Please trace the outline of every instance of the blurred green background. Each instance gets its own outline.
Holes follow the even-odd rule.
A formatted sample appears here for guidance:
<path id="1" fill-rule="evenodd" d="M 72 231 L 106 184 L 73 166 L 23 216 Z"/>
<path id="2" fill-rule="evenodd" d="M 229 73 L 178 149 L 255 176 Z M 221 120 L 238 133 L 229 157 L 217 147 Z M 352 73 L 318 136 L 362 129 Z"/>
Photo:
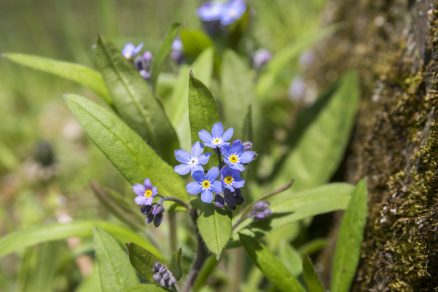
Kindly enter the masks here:
<path id="1" fill-rule="evenodd" d="M 32 225 L 66 220 L 70 218 L 105 218 L 109 216 L 99 205 L 89 189 L 90 180 L 95 179 L 115 189 L 126 192 L 129 187 L 104 157 L 87 138 L 64 104 L 61 96 L 67 92 L 73 92 L 93 98 L 93 93 L 71 82 L 23 67 L 1 58 L 0 65 L 0 236 L 20 228 Z M 202 1 L 194 0 L 133 0 L 129 1 L 101 0 L 0 0 L 0 53 L 15 52 L 38 55 L 82 64 L 95 67 L 93 47 L 97 33 L 104 35 L 116 42 L 121 47 L 125 41 L 144 42 L 145 48 L 153 50 L 157 48 L 161 39 L 171 23 L 177 21 L 190 28 L 201 28 L 200 23 L 196 15 L 196 9 Z M 296 40 L 318 29 L 320 13 L 325 4 L 324 0 L 256 0 L 248 1 L 254 15 L 250 36 L 255 43 L 275 53 Z M 29 279 L 30 275 L 43 259 L 37 256 L 28 256 L 24 254 L 9 256 L 0 261 L 0 291 L 38 291 L 46 288 L 43 275 Z M 53 269 L 44 272 L 46 277 L 52 277 L 56 273 L 69 275 L 60 277 L 48 287 L 55 290 L 71 290 L 76 287 L 79 276 L 77 269 L 70 264 L 72 255 L 64 255 L 62 261 L 52 262 Z M 53 153 L 56 162 L 48 167 L 35 160 L 36 153 Z M 52 256 L 60 255 L 58 245 L 63 246 L 67 243 L 58 243 L 48 247 L 47 252 L 53 252 Z M 293 77 L 286 76 L 287 82 Z M 22 266 L 28 267 L 18 272 Z"/>

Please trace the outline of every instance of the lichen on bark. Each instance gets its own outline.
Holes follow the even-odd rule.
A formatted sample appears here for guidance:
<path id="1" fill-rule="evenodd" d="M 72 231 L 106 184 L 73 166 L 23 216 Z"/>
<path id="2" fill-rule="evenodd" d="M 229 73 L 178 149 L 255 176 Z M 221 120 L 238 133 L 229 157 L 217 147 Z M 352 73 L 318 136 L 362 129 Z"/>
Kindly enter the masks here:
<path id="1" fill-rule="evenodd" d="M 320 84 L 326 84 L 337 76 L 343 69 L 357 68 L 361 74 L 362 86 L 362 100 L 357 123 L 343 172 L 347 180 L 354 183 L 364 176 L 368 176 L 369 194 L 369 213 L 361 255 L 361 259 L 353 286 L 352 291 L 438 291 L 438 285 L 438 1 L 364 0 L 332 0 L 326 14 L 326 22 L 342 22 L 342 29 L 319 46 L 317 53 L 326 74 L 309 71 L 311 75 L 317 78 Z M 329 51 L 325 48 L 335 48 Z"/>

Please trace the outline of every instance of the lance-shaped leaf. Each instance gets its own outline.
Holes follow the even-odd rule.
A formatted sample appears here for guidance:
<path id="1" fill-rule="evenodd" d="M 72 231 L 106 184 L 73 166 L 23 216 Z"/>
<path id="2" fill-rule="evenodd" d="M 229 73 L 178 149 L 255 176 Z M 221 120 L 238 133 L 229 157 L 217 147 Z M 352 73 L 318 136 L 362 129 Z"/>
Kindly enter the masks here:
<path id="1" fill-rule="evenodd" d="M 94 241 L 101 288 L 103 292 L 110 291 L 122 291 L 123 288 L 137 285 L 139 283 L 134 269 L 130 263 L 127 255 L 120 245 L 111 235 L 100 229 L 96 228 L 94 231 Z"/>
<path id="2" fill-rule="evenodd" d="M 129 259 L 132 265 L 137 271 L 141 275 L 148 281 L 153 282 L 153 270 L 154 264 L 158 262 L 163 264 L 167 266 L 167 265 L 162 258 L 159 258 L 149 252 L 140 246 L 134 243 L 128 243 L 127 246 L 129 254 Z"/>
<path id="3" fill-rule="evenodd" d="M 323 286 L 319 278 L 309 257 L 306 255 L 303 259 L 303 278 L 305 283 L 308 290 L 308 291 L 317 292 L 322 292 L 326 291 Z"/>
<path id="4" fill-rule="evenodd" d="M 113 103 L 106 87 L 103 79 L 100 73 L 88 67 L 81 65 L 47 58 L 33 55 L 14 53 L 8 53 L 1 55 L 12 61 L 25 66 L 61 77 L 78 83 L 92 90 L 103 99 L 106 103 L 110 104 Z"/>
<path id="5" fill-rule="evenodd" d="M 177 197 L 183 200 L 188 200 L 183 180 L 179 177 L 167 163 L 161 159 L 151 147 L 147 144 L 131 129 L 114 114 L 93 102 L 83 97 L 72 95 L 65 95 L 65 99 L 68 106 L 85 130 L 90 138 L 127 180 L 131 184 L 140 183 L 146 178 L 150 178 L 154 185 L 157 186 L 160 195 Z"/>
<path id="6" fill-rule="evenodd" d="M 258 241 L 244 234 L 240 234 L 240 240 L 246 252 L 250 258 L 253 263 L 258 267 L 270 282 L 280 290 L 287 292 L 294 291 L 296 292 L 305 291 L 304 289 L 298 281 L 274 255 L 263 245 Z"/>
<path id="7" fill-rule="evenodd" d="M 223 58 L 221 78 L 221 85 L 223 112 L 226 125 L 234 128 L 237 137 L 243 135 L 243 129 L 249 106 L 254 95 L 253 86 L 254 72 L 250 69 L 244 60 L 240 58 L 237 54 L 231 51 L 226 51 Z"/>
<path id="8" fill-rule="evenodd" d="M 336 292 L 349 291 L 351 283 L 353 280 L 358 262 L 359 262 L 361 246 L 367 215 L 367 185 L 365 180 L 361 180 L 356 187 L 343 217 L 341 223 L 337 240 L 332 269 L 331 288 L 330 290 Z"/>
<path id="9" fill-rule="evenodd" d="M 280 185 L 287 182 L 292 176 L 296 179 L 294 190 L 302 190 L 318 186 L 328 181 L 338 166 L 342 158 L 347 145 L 354 122 L 355 116 L 358 106 L 359 97 L 358 86 L 358 77 L 355 72 L 351 72 L 344 75 L 341 80 L 338 90 L 333 94 L 320 101 L 323 105 L 311 122 L 301 135 L 299 140 L 292 151 L 286 158 L 275 180 L 275 185 Z"/>
<path id="10" fill-rule="evenodd" d="M 178 144 L 176 133 L 167 117 L 163 107 L 160 102 L 153 94 L 151 90 L 134 67 L 122 55 L 117 47 L 109 41 L 101 37 L 98 37 L 96 53 L 98 66 L 112 96 L 115 107 L 122 119 L 155 149 L 160 156 L 169 162 L 174 161 L 173 152 Z"/>
<path id="11" fill-rule="evenodd" d="M 229 210 L 219 209 L 214 206 L 214 204 L 206 204 L 198 200 L 191 202 L 196 204 L 196 205 L 201 211 L 197 221 L 197 224 L 199 232 L 208 249 L 215 254 L 217 258 L 219 258 L 223 249 L 229 241 L 231 234 L 232 229 L 231 222 L 231 213 Z"/>
<path id="12" fill-rule="evenodd" d="M 155 53 L 152 61 L 151 76 L 150 82 L 151 82 L 153 88 L 156 88 L 157 80 L 162 68 L 165 61 L 171 51 L 173 42 L 177 35 L 180 27 L 180 23 L 173 23 L 167 32 L 166 35 L 161 43 L 159 48 L 157 52 Z"/>
<path id="13" fill-rule="evenodd" d="M 169 266 L 169 269 L 172 273 L 174 277 L 178 280 L 181 278 L 182 274 L 181 261 L 182 253 L 182 249 L 180 248 L 177 253 L 172 256 Z"/>
<path id="14" fill-rule="evenodd" d="M 216 103 L 214 98 L 212 94 L 208 88 L 199 80 L 194 77 L 193 74 L 190 74 L 189 85 L 189 117 L 191 132 L 191 137 L 192 143 L 200 139 L 198 137 L 198 132 L 203 129 L 211 129 L 214 123 L 216 123 L 220 121 Z"/>
<path id="15" fill-rule="evenodd" d="M 129 229 L 106 222 L 93 220 L 94 221 L 76 221 L 66 224 L 55 223 L 57 224 L 49 224 L 32 227 L 16 231 L 5 236 L 0 239 L 0 258 L 11 253 L 20 251 L 25 248 L 30 246 L 49 241 L 59 240 L 71 237 L 91 237 L 93 228 L 98 227 L 106 231 L 111 234 L 117 239 L 122 242 L 134 242 L 147 250 L 159 258 L 161 256 L 158 250 L 149 242 Z"/>
<path id="16" fill-rule="evenodd" d="M 141 284 L 132 287 L 128 287 L 122 290 L 124 292 L 164 292 L 168 291 L 154 284 Z"/>

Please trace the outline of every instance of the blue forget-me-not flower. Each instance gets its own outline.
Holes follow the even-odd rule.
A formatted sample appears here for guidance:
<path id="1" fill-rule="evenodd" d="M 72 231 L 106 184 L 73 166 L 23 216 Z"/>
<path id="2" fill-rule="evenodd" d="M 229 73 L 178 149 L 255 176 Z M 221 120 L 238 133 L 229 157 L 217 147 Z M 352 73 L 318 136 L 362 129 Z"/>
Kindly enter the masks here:
<path id="1" fill-rule="evenodd" d="M 192 145 L 191 153 L 181 149 L 175 151 L 175 156 L 178 162 L 182 163 L 174 167 L 175 172 L 181 175 L 185 175 L 190 172 L 194 173 L 193 172 L 197 170 L 204 171 L 202 166 L 208 163 L 211 153 L 203 154 L 203 145 L 199 142 L 197 142 Z"/>
<path id="2" fill-rule="evenodd" d="M 186 189 L 189 194 L 196 195 L 201 193 L 201 200 L 206 203 L 211 203 L 213 200 L 215 194 L 222 192 L 222 185 L 220 181 L 216 181 L 219 175 L 219 169 L 216 167 L 212 167 L 205 175 L 203 171 L 197 171 L 193 172 L 192 176 L 195 181 L 187 184 Z"/>
<path id="3" fill-rule="evenodd" d="M 232 168 L 241 171 L 245 170 L 244 164 L 248 164 L 249 162 L 253 161 L 256 155 L 255 151 L 245 151 L 243 145 L 240 140 L 236 140 L 230 145 L 225 145 L 221 147 L 221 154 L 222 152 L 224 162 Z"/>
<path id="4" fill-rule="evenodd" d="M 130 60 L 134 58 L 141 50 L 143 47 L 143 43 L 141 43 L 137 46 L 136 46 L 132 43 L 129 42 L 125 44 L 122 50 L 122 54 L 126 59 Z"/>
<path id="5" fill-rule="evenodd" d="M 243 187 L 245 183 L 245 179 L 244 181 L 240 176 L 240 172 L 238 170 L 230 168 L 227 164 L 226 167 L 225 165 L 221 170 L 221 175 L 223 186 L 233 192 L 235 191 L 235 188 L 239 189 Z"/>
<path id="6" fill-rule="evenodd" d="M 231 138 L 233 134 L 233 128 L 230 128 L 224 132 L 224 131 L 222 123 L 218 122 L 213 125 L 211 135 L 208 131 L 204 130 L 199 131 L 198 135 L 199 135 L 200 140 L 201 139 L 205 146 L 207 146 L 211 148 L 220 148 L 221 146 L 229 144 L 228 142 Z"/>
<path id="7" fill-rule="evenodd" d="M 135 199 L 136 204 L 139 205 L 143 206 L 147 205 L 151 205 L 153 201 L 153 199 L 158 193 L 158 191 L 156 187 L 152 185 L 152 184 L 149 178 L 146 178 L 143 184 L 134 184 L 132 188 L 134 192 L 137 196 Z"/>

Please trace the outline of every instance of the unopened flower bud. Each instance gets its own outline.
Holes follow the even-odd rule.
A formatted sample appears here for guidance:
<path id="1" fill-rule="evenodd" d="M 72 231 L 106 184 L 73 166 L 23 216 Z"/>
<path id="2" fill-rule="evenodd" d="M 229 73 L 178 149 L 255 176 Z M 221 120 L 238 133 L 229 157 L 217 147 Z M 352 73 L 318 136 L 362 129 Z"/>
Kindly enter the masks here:
<path id="1" fill-rule="evenodd" d="M 241 190 L 239 189 L 235 189 L 234 197 L 237 205 L 240 205 L 244 203 L 244 198 L 241 193 Z"/>
<path id="2" fill-rule="evenodd" d="M 244 151 L 251 151 L 253 146 L 253 143 L 249 141 L 246 141 L 242 143 L 243 147 L 244 147 Z"/>
<path id="3" fill-rule="evenodd" d="M 167 289 L 171 289 L 176 284 L 176 280 L 175 278 L 169 269 L 164 265 L 158 262 L 157 261 L 154 265 L 153 270 L 153 277 L 154 281 L 162 287 Z"/>
<path id="4" fill-rule="evenodd" d="M 235 198 L 234 193 L 227 189 L 225 189 L 224 192 L 224 199 L 227 205 L 230 210 L 235 210 L 237 205 L 236 202 Z"/>
<path id="5" fill-rule="evenodd" d="M 266 218 L 273 214 L 269 207 L 269 202 L 265 201 L 259 201 L 255 203 L 251 212 L 251 217 L 252 217 L 256 220 L 261 220 Z"/>
<path id="6" fill-rule="evenodd" d="M 256 51 L 253 56 L 253 66 L 255 70 L 259 70 L 263 68 L 272 58 L 272 54 L 266 49 L 263 49 L 263 48 Z"/>
<path id="7" fill-rule="evenodd" d="M 223 207 L 224 209 L 225 202 L 224 198 L 220 195 L 216 195 L 215 200 L 215 206 L 222 209 Z"/>

